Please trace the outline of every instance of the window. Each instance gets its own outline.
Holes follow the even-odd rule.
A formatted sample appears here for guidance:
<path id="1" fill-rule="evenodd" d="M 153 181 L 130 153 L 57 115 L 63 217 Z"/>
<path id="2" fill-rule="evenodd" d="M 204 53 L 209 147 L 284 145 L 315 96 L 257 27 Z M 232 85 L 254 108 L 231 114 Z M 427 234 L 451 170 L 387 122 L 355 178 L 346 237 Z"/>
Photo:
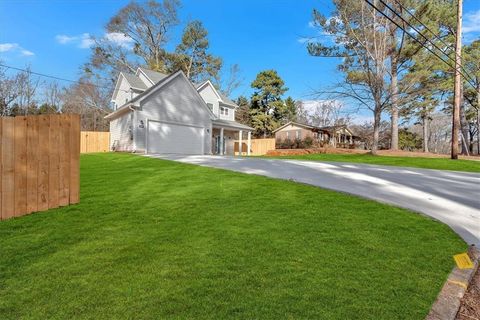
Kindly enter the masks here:
<path id="1" fill-rule="evenodd" d="M 289 131 L 287 131 L 286 134 L 286 139 L 289 139 Z"/>
<path id="2" fill-rule="evenodd" d="M 213 104 L 211 103 L 207 103 L 208 108 L 213 112 Z"/>
<path id="3" fill-rule="evenodd" d="M 296 130 L 296 139 L 301 139 L 301 130 Z"/>
<path id="4" fill-rule="evenodd" d="M 228 116 L 229 110 L 228 108 L 224 107 L 220 107 L 220 109 L 221 115 L 225 115 Z"/>

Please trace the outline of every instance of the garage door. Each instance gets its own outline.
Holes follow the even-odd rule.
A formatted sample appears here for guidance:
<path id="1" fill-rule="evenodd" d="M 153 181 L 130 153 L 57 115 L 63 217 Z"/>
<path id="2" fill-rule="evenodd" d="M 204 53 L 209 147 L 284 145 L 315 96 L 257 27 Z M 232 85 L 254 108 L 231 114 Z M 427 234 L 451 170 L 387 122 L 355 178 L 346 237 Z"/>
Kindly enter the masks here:
<path id="1" fill-rule="evenodd" d="M 196 126 L 174 124 L 154 121 L 149 121 L 148 127 L 147 142 L 148 153 L 162 153 L 185 154 L 203 154 L 204 132 L 204 128 Z"/>

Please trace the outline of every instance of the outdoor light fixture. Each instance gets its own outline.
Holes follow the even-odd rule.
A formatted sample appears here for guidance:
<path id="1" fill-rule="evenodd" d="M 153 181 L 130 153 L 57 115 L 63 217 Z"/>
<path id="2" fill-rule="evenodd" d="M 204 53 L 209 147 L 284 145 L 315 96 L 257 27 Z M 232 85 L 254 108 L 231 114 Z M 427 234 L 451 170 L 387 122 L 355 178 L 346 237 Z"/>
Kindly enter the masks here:
<path id="1" fill-rule="evenodd" d="M 144 126 L 144 121 L 142 120 L 140 120 L 139 128 L 142 128 L 143 130 Z"/>

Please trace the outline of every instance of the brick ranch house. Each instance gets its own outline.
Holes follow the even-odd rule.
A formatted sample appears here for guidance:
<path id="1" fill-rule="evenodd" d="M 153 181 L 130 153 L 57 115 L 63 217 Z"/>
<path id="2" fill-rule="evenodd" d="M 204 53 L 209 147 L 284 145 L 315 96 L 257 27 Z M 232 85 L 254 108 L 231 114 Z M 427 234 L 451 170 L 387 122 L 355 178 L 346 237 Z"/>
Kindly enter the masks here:
<path id="1" fill-rule="evenodd" d="M 318 142 L 322 144 L 327 144 L 336 147 L 351 147 L 355 145 L 355 142 L 359 142 L 360 140 L 358 136 L 354 135 L 353 131 L 345 125 L 321 127 L 291 121 L 273 131 L 276 141 L 283 141 L 286 139 L 293 140 L 298 139 L 302 140 L 308 137 L 312 138 L 314 142 Z"/>

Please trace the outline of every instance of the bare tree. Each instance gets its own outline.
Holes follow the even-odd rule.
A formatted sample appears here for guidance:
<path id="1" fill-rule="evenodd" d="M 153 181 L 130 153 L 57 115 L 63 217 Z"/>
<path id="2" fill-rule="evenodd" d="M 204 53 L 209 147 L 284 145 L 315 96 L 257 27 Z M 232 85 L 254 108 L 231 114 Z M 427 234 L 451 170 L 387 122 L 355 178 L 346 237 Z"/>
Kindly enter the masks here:
<path id="1" fill-rule="evenodd" d="M 91 38 L 94 42 L 90 62 L 85 66 L 85 70 L 92 73 L 101 72 L 106 72 L 115 78 L 117 72 L 124 71 L 134 72 L 138 65 L 143 64 L 156 71 L 166 72 L 167 53 L 164 47 L 168 40 L 168 34 L 174 26 L 178 24 L 177 10 L 180 4 L 178 0 L 164 0 L 160 2 L 151 0 L 144 3 L 140 3 L 133 1 L 123 8 L 114 16 L 110 20 L 106 26 L 106 35 L 99 38 Z"/>
<path id="2" fill-rule="evenodd" d="M 110 91 L 103 88 L 106 88 L 100 84 L 92 82 L 90 79 L 81 79 L 80 82 L 74 84 L 65 90 L 63 97 L 64 103 L 62 110 L 63 113 L 78 113 L 81 117 L 81 130 L 104 131 L 108 130 L 108 122 L 104 118 L 105 115 L 112 111 L 109 106 L 110 98 Z"/>
<path id="3" fill-rule="evenodd" d="M 390 46 L 388 32 L 388 24 L 386 19 L 378 14 L 363 1 L 335 0 L 336 9 L 333 18 L 328 19 L 318 12 L 314 10 L 314 23 L 322 29 L 322 31 L 335 37 L 335 45 L 325 45 L 321 42 L 312 42 L 308 44 L 309 53 L 315 56 L 325 56 L 344 57 L 339 69 L 344 72 L 345 78 L 344 82 L 329 90 L 322 90 L 318 93 L 327 95 L 335 99 L 349 99 L 372 111 L 374 118 L 372 146 L 371 153 L 376 155 L 378 147 L 382 112 L 389 106 L 390 98 L 389 84 L 387 83 L 388 69 L 387 63 Z"/>

